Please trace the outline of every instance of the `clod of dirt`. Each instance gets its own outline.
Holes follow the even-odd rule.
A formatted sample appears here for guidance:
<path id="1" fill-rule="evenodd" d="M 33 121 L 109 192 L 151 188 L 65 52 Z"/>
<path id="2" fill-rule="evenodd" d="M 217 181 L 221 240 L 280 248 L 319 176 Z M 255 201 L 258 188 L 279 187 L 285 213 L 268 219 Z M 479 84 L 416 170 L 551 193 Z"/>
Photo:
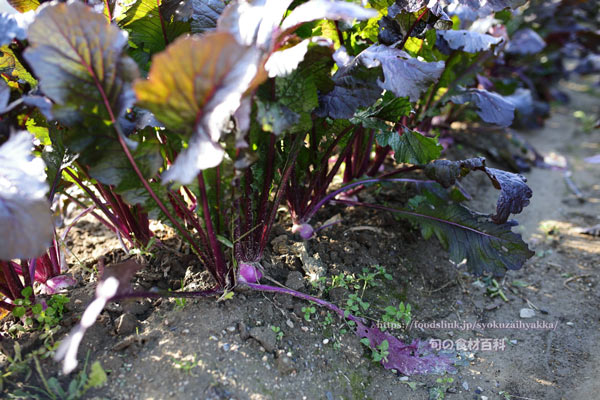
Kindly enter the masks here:
<path id="1" fill-rule="evenodd" d="M 288 375 L 295 371 L 297 369 L 296 368 L 292 360 L 283 353 L 281 353 L 275 359 L 275 363 L 276 367 L 280 374 L 284 375 Z"/>
<path id="2" fill-rule="evenodd" d="M 302 273 L 298 271 L 293 271 L 288 274 L 287 279 L 285 285 L 286 286 L 291 289 L 294 290 L 300 291 L 300 290 L 304 289 L 304 281 Z"/>
<path id="3" fill-rule="evenodd" d="M 122 335 L 127 335 L 135 332 L 136 327 L 138 322 L 137 318 L 132 314 L 128 313 L 125 313 L 119 316 L 115 322 L 116 330 L 117 334 Z"/>
<path id="4" fill-rule="evenodd" d="M 240 333 L 240 338 L 245 341 L 246 340 L 250 337 L 250 333 L 248 328 L 244 322 L 242 321 L 241 320 L 238 324 L 238 329 Z"/>
<path id="5" fill-rule="evenodd" d="M 130 313 L 137 316 L 142 315 L 148 311 L 150 307 L 150 303 L 147 301 L 137 302 L 139 301 L 132 301 L 124 304 L 123 305 L 123 309 L 126 313 Z"/>
<path id="6" fill-rule="evenodd" d="M 533 318 L 535 315 L 535 311 L 532 309 L 528 308 L 524 308 L 520 310 L 520 317 L 525 319 L 526 318 Z"/>
<path id="7" fill-rule="evenodd" d="M 329 297 L 331 301 L 335 304 L 341 304 L 345 301 L 347 294 L 347 290 L 341 287 L 337 287 L 329 290 Z"/>
<path id="8" fill-rule="evenodd" d="M 317 280 L 321 277 L 326 275 L 327 271 L 326 267 L 320 259 L 314 257 L 309 254 L 306 242 L 297 242 L 292 245 L 289 249 L 301 260 L 302 267 L 306 274 L 311 277 L 311 280 Z"/>
<path id="9" fill-rule="evenodd" d="M 288 310 L 292 310 L 294 307 L 294 303 L 293 299 L 290 295 L 284 294 L 276 294 L 275 297 L 275 301 L 283 308 Z M 292 287 L 286 284 L 286 286 L 290 287 L 291 288 Z"/>
<path id="10" fill-rule="evenodd" d="M 276 349 L 276 335 L 274 331 L 267 327 L 255 327 L 250 329 L 249 336 L 257 340 L 264 348 L 268 352 L 273 353 Z"/>

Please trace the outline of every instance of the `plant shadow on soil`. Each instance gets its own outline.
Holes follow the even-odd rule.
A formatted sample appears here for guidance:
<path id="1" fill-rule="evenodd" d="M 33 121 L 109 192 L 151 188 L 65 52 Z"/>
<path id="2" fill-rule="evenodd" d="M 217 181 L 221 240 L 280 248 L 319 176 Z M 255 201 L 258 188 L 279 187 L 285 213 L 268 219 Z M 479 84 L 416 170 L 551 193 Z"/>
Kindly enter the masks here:
<path id="1" fill-rule="evenodd" d="M 572 112 L 577 109 L 593 114 L 598 98 L 570 90 L 572 104 L 557 107 L 544 128 L 525 133 L 526 137 L 542 154 L 559 153 L 568 158 L 575 181 L 587 199 L 582 203 L 565 186 L 561 171 L 535 169 L 526 175 L 534 193 L 531 205 L 518 217 L 519 229 L 536 254 L 520 271 L 510 271 L 499 283 L 509 302 L 487 295 L 483 282 L 448 261 L 446 252 L 435 240 L 424 241 L 409 223 L 384 212 L 331 205 L 318 214 L 320 223 L 339 213 L 344 221 L 323 231 L 309 245 L 307 253 L 327 267 L 327 276 L 361 273 L 362 269 L 382 265 L 394 278 L 366 290 L 364 298 L 371 303 L 370 312 L 403 302 L 411 303 L 414 321 L 481 324 L 544 321 L 558 325 L 553 329 L 429 329 L 393 330 L 401 339 L 502 339 L 507 347 L 502 351 L 481 350 L 461 353 L 463 362 L 450 382 L 440 383 L 436 375 L 401 378 L 370 360 L 370 353 L 352 333 L 341 334 L 344 324 L 336 317 L 328 324 L 326 311 L 318 308 L 307 322 L 303 309 L 308 303 L 283 295 L 237 291 L 231 300 L 187 299 L 184 304 L 173 300 L 137 300 L 109 305 L 85 337 L 78 355 L 81 361 L 91 349 L 90 361 L 99 360 L 109 376 L 106 387 L 88 391 L 87 398 L 134 399 L 428 399 L 435 388 L 442 388 L 447 399 L 588 399 L 597 397 L 600 356 L 598 269 L 600 265 L 600 239 L 578 233 L 577 228 L 600 223 L 600 174 L 596 165 L 585 164 L 582 159 L 600 152 L 600 137 L 580 131 Z M 114 238 L 98 224 L 91 236 L 79 226 L 70 234 L 76 246 L 78 287 L 74 288 L 61 335 L 66 334 L 92 298 L 95 285 L 91 276 L 97 257 L 103 256 L 107 264 L 124 259 L 125 255 Z M 182 289 L 199 290 L 210 288 L 209 276 L 176 238 L 166 242 L 173 251 L 157 250 L 153 257 L 141 257 L 149 265 L 134 278 L 134 288 Z M 274 232 L 264 263 L 266 275 L 306 292 L 319 293 L 307 280 L 290 279 L 303 270 L 295 239 L 284 216 Z M 481 211 L 490 211 L 498 193 L 482 178 L 476 177 L 465 182 L 465 187 L 475 198 L 470 206 Z M 362 200 L 401 204 L 407 193 L 402 187 L 384 187 L 376 191 L 364 191 Z M 343 303 L 351 291 L 340 289 L 321 294 L 337 304 Z M 39 345 L 35 334 L 21 338 L 26 353 Z M 48 360 L 42 362 L 48 376 L 55 375 L 59 366 Z M 532 308 L 536 315 L 530 319 L 520 319 L 521 308 Z M 34 371 L 27 384 L 41 385 Z M 7 396 L 21 381 L 4 388 Z M 70 378 L 60 377 L 65 387 Z"/>

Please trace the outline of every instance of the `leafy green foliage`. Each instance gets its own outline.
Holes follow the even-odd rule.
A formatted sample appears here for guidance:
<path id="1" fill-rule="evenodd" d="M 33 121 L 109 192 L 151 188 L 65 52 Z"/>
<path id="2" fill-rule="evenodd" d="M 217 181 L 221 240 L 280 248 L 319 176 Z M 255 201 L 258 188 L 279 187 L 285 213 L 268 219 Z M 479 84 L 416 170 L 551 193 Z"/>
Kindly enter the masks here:
<path id="1" fill-rule="evenodd" d="M 406 212 L 402 216 L 414 221 L 420 225 L 423 237 L 427 239 L 435 235 L 443 246 L 449 250 L 451 260 L 458 264 L 465 262 L 472 272 L 479 275 L 485 271 L 500 276 L 504 274 L 506 269 L 519 269 L 533 253 L 522 240 L 520 234 L 513 233 L 511 229 L 514 224 L 507 223 L 497 224 L 484 215 L 476 213 L 459 204 L 449 203 L 445 193 L 436 190 L 435 192 L 425 190 L 423 194 L 415 197 L 408 203 L 412 212 Z"/>
<path id="2" fill-rule="evenodd" d="M 377 141 L 382 146 L 390 146 L 395 153 L 395 158 L 397 162 L 416 164 L 425 164 L 440 157 L 442 149 L 435 138 L 429 138 L 415 131 L 405 129 L 401 136 L 397 131 L 380 132 L 377 136 Z"/>

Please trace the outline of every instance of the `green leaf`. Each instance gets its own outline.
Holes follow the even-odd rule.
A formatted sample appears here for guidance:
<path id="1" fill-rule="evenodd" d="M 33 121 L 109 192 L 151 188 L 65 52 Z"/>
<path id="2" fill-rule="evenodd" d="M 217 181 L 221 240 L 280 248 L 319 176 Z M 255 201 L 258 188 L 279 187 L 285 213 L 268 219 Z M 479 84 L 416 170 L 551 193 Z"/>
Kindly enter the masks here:
<path id="1" fill-rule="evenodd" d="M 135 44 L 137 48 L 152 55 L 165 49 L 168 44 L 173 41 L 179 36 L 190 31 L 190 27 L 189 23 L 176 20 L 174 15 L 167 15 L 164 9 L 166 5 L 161 3 L 157 0 L 137 0 L 133 5 L 126 10 L 122 18 L 118 21 L 118 25 L 130 33 L 129 40 Z"/>
<path id="2" fill-rule="evenodd" d="M 90 388 L 98 388 L 104 385 L 107 381 L 107 376 L 99 361 L 95 361 L 91 366 L 88 381 L 84 387 L 84 391 Z"/>
<path id="3" fill-rule="evenodd" d="M 442 148 L 438 143 L 437 139 L 426 137 L 416 131 L 412 131 L 404 128 L 404 132 L 401 136 L 395 131 L 382 131 L 376 137 L 380 146 L 390 146 L 395 153 L 395 157 L 396 161 L 402 163 L 421 164 L 425 164 L 440 157 Z"/>
<path id="4" fill-rule="evenodd" d="M 504 275 L 506 268 L 515 270 L 521 268 L 526 260 L 534 254 L 523 241 L 520 234 L 512 232 L 513 223 L 496 224 L 488 216 L 476 213 L 459 204 L 450 202 L 444 190 L 435 190 L 435 194 L 431 191 L 425 190 L 423 195 L 417 196 L 409 201 L 410 211 L 400 211 L 400 216 L 416 222 L 420 225 L 423 238 L 428 239 L 434 234 L 445 248 L 449 249 L 451 261 L 459 264 L 465 260 L 467 265 L 473 273 L 479 275 L 486 271 L 498 276 Z"/>
<path id="5" fill-rule="evenodd" d="M 42 306 L 42 305 L 38 303 L 39 304 L 35 304 L 32 308 L 32 312 L 35 314 L 39 314 L 43 311 Z"/>
<path id="6" fill-rule="evenodd" d="M 25 307 L 19 306 L 13 309 L 12 313 L 16 318 L 20 318 L 24 316 L 26 311 Z"/>
<path id="7" fill-rule="evenodd" d="M 43 92 L 55 102 L 52 112 L 63 124 L 70 125 L 83 121 L 86 117 L 102 125 L 101 120 L 114 122 L 132 104 L 133 98 L 129 85 L 138 74 L 136 65 L 133 60 L 123 54 L 127 43 L 127 34 L 107 22 L 106 18 L 80 2 L 66 3 L 54 3 L 43 8 L 29 27 L 28 36 L 30 47 L 25 51 L 24 56 L 40 80 L 40 86 Z"/>
<path id="8" fill-rule="evenodd" d="M 21 291 L 21 295 L 26 299 L 30 297 L 33 293 L 32 287 L 31 286 L 27 286 Z"/>

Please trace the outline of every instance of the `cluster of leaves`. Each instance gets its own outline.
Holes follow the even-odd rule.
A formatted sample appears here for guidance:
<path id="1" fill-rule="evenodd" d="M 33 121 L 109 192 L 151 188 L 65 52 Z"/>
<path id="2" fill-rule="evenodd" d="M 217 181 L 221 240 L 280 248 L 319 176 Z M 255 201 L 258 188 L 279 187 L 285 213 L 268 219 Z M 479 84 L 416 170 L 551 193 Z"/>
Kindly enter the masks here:
<path id="1" fill-rule="evenodd" d="M 488 271 L 497 276 L 521 267 L 532 254 L 519 235 L 511 231 L 515 224 L 509 217 L 523 210 L 532 194 L 521 175 L 486 167 L 484 159 L 442 161 L 442 139 L 452 138 L 451 122 L 476 120 L 504 128 L 510 125 L 527 89 L 519 86 L 503 87 L 491 77 L 499 61 L 521 51 L 521 34 L 506 35 L 519 0 L 399 1 L 371 0 L 366 7 L 348 1 L 236 0 L 156 0 L 50 3 L 41 5 L 35 0 L 9 0 L 23 15 L 1 15 L 0 52 L 0 141 L 6 140 L 0 149 L 0 227 L 14 233 L 0 243 L 0 291 L 8 298 L 0 306 L 12 310 L 23 288 L 18 273 L 29 287 L 62 274 L 61 239 L 54 233 L 50 205 L 60 193 L 83 207 L 80 216 L 90 213 L 116 233 L 126 249 L 163 245 L 150 229 L 149 219 L 159 219 L 173 227 L 189 245 L 215 280 L 215 292 L 229 291 L 238 284 L 252 285 L 261 277 L 260 264 L 279 205 L 286 202 L 297 232 L 306 240 L 316 233 L 310 222 L 320 208 L 334 199 L 343 204 L 380 208 L 417 223 L 426 239 L 434 235 L 449 249 L 450 258 L 478 275 Z M 127 282 L 138 266 L 126 265 L 102 277 L 95 302 L 58 355 L 66 358 L 65 371 L 73 370 L 78 343 L 107 301 L 128 295 Z M 422 358 L 413 365 L 407 358 L 425 351 L 417 342 L 409 346 L 355 318 L 356 333 L 376 348 L 386 341 L 390 355 L 382 358 L 382 365 L 409 373 L 425 372 L 446 363 Z M 500 192 L 495 215 L 484 215 L 468 209 L 457 181 L 472 171 L 483 171 Z M 416 186 L 418 193 L 401 209 L 355 201 L 353 195 L 370 185 L 393 182 Z M 422 171 L 428 179 L 401 179 L 394 176 L 411 171 Z M 334 177 L 342 174 L 343 187 L 332 191 Z M 251 272 L 239 280 L 238 269 L 249 268 Z M 35 274 L 37 265 L 45 265 L 44 274 Z M 267 285 L 253 285 L 254 289 L 271 291 Z M 9 260 L 30 259 L 19 264 Z"/>

